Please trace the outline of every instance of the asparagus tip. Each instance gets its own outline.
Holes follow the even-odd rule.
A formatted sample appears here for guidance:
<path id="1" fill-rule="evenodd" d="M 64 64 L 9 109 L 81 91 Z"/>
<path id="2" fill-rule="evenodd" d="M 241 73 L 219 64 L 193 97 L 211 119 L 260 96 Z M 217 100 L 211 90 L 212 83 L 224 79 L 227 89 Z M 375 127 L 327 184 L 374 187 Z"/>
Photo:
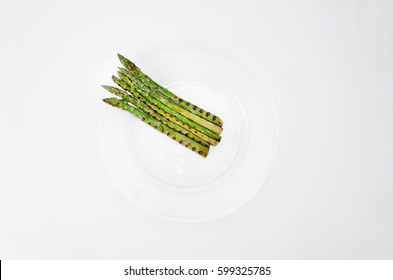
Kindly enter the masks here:
<path id="1" fill-rule="evenodd" d="M 117 54 L 120 61 L 123 65 L 124 66 L 128 69 L 133 69 L 137 68 L 135 64 L 128 59 L 122 55 L 121 54 Z"/>
<path id="2" fill-rule="evenodd" d="M 104 98 L 103 101 L 108 104 L 114 107 L 120 108 L 124 110 L 123 104 L 124 106 L 124 101 L 114 97 L 110 98 Z"/>
<path id="3" fill-rule="evenodd" d="M 106 85 L 102 85 L 103 88 L 109 92 L 115 95 L 119 96 L 121 91 L 121 90 L 118 89 L 118 88 L 111 86 Z"/>
<path id="4" fill-rule="evenodd" d="M 118 83 L 116 82 L 121 80 L 114 75 L 112 75 L 112 80 L 116 83 Z"/>
<path id="5" fill-rule="evenodd" d="M 126 72 L 128 70 L 123 67 L 118 67 L 118 71 L 122 72 Z"/>
<path id="6" fill-rule="evenodd" d="M 102 99 L 105 103 L 110 104 L 109 98 L 105 98 L 103 99 Z"/>
<path id="7" fill-rule="evenodd" d="M 129 61 L 127 58 L 122 55 L 118 53 L 118 55 L 117 53 L 118 58 L 123 65 Z"/>
<path id="8" fill-rule="evenodd" d="M 105 90 L 110 91 L 113 87 L 106 85 L 101 85 Z"/>

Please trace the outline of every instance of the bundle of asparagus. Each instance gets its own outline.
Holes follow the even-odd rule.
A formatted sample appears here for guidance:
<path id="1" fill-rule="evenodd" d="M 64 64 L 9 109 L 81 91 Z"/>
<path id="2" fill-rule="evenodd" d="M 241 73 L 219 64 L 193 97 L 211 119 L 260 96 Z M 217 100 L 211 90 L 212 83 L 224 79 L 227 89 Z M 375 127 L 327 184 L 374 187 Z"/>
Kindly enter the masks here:
<path id="1" fill-rule="evenodd" d="M 117 73 L 118 77 L 112 76 L 113 82 L 121 88 L 104 85 L 102 87 L 119 98 L 106 98 L 102 100 L 108 104 L 121 109 L 127 111 L 144 122 L 186 147 L 204 157 L 208 155 L 210 145 L 216 146 L 220 142 L 223 122 L 220 118 L 177 96 L 167 89 L 158 84 L 145 74 L 133 62 L 118 53 L 119 59 L 124 68 L 120 67 Z"/>

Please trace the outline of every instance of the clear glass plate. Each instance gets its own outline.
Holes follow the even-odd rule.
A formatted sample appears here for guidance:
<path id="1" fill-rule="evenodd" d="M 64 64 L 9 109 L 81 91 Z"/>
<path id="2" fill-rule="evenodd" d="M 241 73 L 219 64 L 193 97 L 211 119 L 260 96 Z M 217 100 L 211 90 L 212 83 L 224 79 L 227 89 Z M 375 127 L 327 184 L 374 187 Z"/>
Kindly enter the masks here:
<path id="1" fill-rule="evenodd" d="M 222 217 L 240 208 L 252 199 L 261 187 L 269 173 L 276 154 L 278 139 L 278 120 L 273 100 L 261 77 L 246 64 L 228 52 L 218 47 L 198 42 L 179 42 L 162 45 L 146 51 L 135 57 L 130 57 L 142 70 L 159 83 L 173 91 L 177 95 L 219 116 L 224 122 L 221 144 L 211 148 L 208 157 L 204 158 L 183 147 L 125 112 L 103 104 L 101 108 L 98 124 L 98 140 L 102 161 L 113 182 L 128 199 L 149 213 L 167 219 L 186 222 L 204 221 Z"/>

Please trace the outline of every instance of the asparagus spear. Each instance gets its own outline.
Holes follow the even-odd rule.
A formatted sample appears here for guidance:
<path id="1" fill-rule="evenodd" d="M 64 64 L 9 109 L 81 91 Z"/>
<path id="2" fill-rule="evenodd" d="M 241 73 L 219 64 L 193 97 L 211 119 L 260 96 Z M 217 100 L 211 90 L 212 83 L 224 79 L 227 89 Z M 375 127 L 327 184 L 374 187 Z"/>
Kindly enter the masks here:
<path id="1" fill-rule="evenodd" d="M 178 113 L 163 104 L 157 100 L 153 98 L 143 91 L 136 87 L 132 87 L 131 85 L 126 83 L 125 81 L 121 80 L 114 76 L 112 76 L 112 80 L 123 89 L 129 91 L 133 96 L 137 98 L 143 97 L 147 100 L 147 104 L 150 108 L 152 104 L 171 115 L 182 122 L 183 122 L 199 131 L 213 139 L 219 141 L 221 140 L 221 136 L 198 124 Z"/>
<path id="2" fill-rule="evenodd" d="M 142 102 L 146 104 L 155 111 L 170 121 L 175 123 L 184 128 L 188 130 L 197 136 L 201 138 L 210 144 L 214 146 L 218 145 L 221 138 L 217 140 L 212 138 L 200 131 L 189 125 L 190 123 L 192 126 L 192 121 L 185 119 L 189 124 L 183 122 L 179 119 L 182 119 L 182 115 L 178 118 L 172 115 L 164 110 L 170 110 L 169 108 L 165 108 L 165 105 L 162 105 L 159 107 L 155 105 L 147 99 L 140 95 L 138 91 L 132 88 L 125 83 L 121 80 L 114 76 L 112 76 L 112 80 L 119 86 L 124 90 L 128 92 L 136 98 Z"/>
<path id="3" fill-rule="evenodd" d="M 182 108 L 161 95 L 157 93 L 131 74 L 129 71 L 123 68 L 119 68 L 118 74 L 120 78 L 132 87 L 136 87 L 142 90 L 168 107 L 175 111 L 179 113 L 198 124 L 199 124 L 216 133 L 219 134 L 222 132 L 222 128 L 213 123 L 210 122 Z"/>
<path id="4" fill-rule="evenodd" d="M 141 71 L 139 67 L 138 67 L 132 62 L 130 60 L 119 54 L 118 53 L 118 58 L 125 68 L 130 71 L 133 75 L 137 76 L 141 81 L 152 89 L 156 91 L 160 94 L 166 97 L 173 102 L 184 109 L 190 112 L 195 114 L 200 117 L 221 127 L 223 126 L 223 121 L 219 117 L 212 114 L 208 112 L 206 112 L 202 109 L 194 105 L 189 102 L 178 97 L 170 91 L 155 82 L 148 76 Z"/>
<path id="5" fill-rule="evenodd" d="M 157 130 L 165 134 L 169 137 L 178 142 L 184 146 L 204 157 L 206 157 L 209 151 L 209 147 L 206 147 L 198 143 L 182 134 L 177 132 L 173 130 L 167 126 L 156 120 L 149 115 L 136 108 L 129 105 L 126 101 L 115 98 L 104 98 L 103 101 L 113 106 L 121 109 L 127 111 L 133 115 Z"/>
<path id="6" fill-rule="evenodd" d="M 216 140 L 211 138 L 203 133 L 197 130 L 185 123 L 184 123 L 175 117 L 166 112 L 153 104 L 149 103 L 144 97 L 140 96 L 136 98 L 142 102 L 142 103 L 147 104 L 149 104 L 147 106 L 154 110 L 158 115 L 162 116 L 168 120 L 169 121 L 176 124 L 184 129 L 197 136 L 208 143 L 214 146 L 218 145 L 219 141 Z"/>
<path id="7" fill-rule="evenodd" d="M 184 135 L 193 140 L 207 147 L 209 146 L 209 143 L 187 130 L 163 117 L 156 112 L 140 100 L 136 99 L 132 97 L 126 92 L 114 87 L 103 85 L 103 88 L 115 95 L 130 103 L 142 111 L 148 114 L 155 119 L 161 122 L 165 125 Z"/>
<path id="8" fill-rule="evenodd" d="M 168 113 L 181 121 L 186 123 L 210 137 L 219 141 L 221 138 L 221 136 L 215 132 L 192 120 L 183 115 L 176 110 L 174 108 L 171 103 L 167 100 L 157 99 L 151 96 L 150 91 L 145 88 L 141 88 L 137 85 L 133 84 L 128 78 L 128 77 L 120 73 L 119 72 L 120 79 L 128 85 L 130 89 L 130 93 L 136 96 L 138 95 L 143 97 L 148 100 L 148 104 L 152 103 Z"/>

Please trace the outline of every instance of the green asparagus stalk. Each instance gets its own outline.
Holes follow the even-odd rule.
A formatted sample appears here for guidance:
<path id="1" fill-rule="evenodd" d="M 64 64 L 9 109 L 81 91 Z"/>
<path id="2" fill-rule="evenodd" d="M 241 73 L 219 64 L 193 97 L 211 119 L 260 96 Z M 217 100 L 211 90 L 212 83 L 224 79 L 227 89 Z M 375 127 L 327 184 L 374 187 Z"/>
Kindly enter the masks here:
<path id="1" fill-rule="evenodd" d="M 160 122 L 156 120 L 149 115 L 134 107 L 128 104 L 126 101 L 115 98 L 106 98 L 102 100 L 108 104 L 126 111 L 133 115 L 157 130 L 165 134 L 169 137 L 186 147 L 204 157 L 208 156 L 209 148 L 210 147 L 206 147 L 198 143 L 182 134 L 177 132 Z"/>
<path id="2" fill-rule="evenodd" d="M 184 109 L 210 122 L 222 127 L 223 121 L 217 116 L 205 111 L 197 106 L 192 104 L 189 102 L 180 98 L 167 89 L 163 87 L 155 82 L 148 76 L 141 71 L 139 67 L 138 67 L 132 62 L 130 60 L 119 54 L 118 53 L 118 57 L 123 66 L 134 75 L 138 77 L 142 82 L 148 86 L 153 90 L 166 97 L 174 103 Z"/>
<path id="3" fill-rule="evenodd" d="M 137 100 L 139 100 L 143 103 L 145 104 L 153 110 L 159 115 L 163 116 L 165 118 L 169 121 L 176 124 L 186 130 L 200 138 L 205 141 L 209 144 L 215 146 L 219 145 L 217 144 L 220 142 L 214 139 L 213 139 L 201 132 L 184 123 L 175 117 L 166 112 L 153 104 L 149 103 L 144 97 L 140 96 L 138 96 Z"/>
<path id="4" fill-rule="evenodd" d="M 132 85 L 128 84 L 124 81 L 112 75 L 112 80 L 123 89 L 128 91 L 136 98 L 140 98 L 140 96 L 144 97 L 147 101 L 147 104 L 150 108 L 151 104 L 153 104 L 182 122 L 183 122 L 213 139 L 219 141 L 221 140 L 221 136 L 200 125 L 185 117 L 177 112 L 166 106 L 157 100 L 153 98 L 143 91 L 136 87 L 132 87 Z"/>
<path id="5" fill-rule="evenodd" d="M 177 118 L 153 104 L 146 99 L 133 89 L 126 84 L 126 83 L 114 76 L 112 76 L 112 80 L 125 91 L 126 91 L 133 96 L 142 102 L 146 104 L 156 112 L 170 121 L 193 133 L 193 134 L 197 136 L 214 146 L 218 145 L 219 141 L 216 140 L 208 136 L 200 131 L 181 121 Z"/>
<path id="6" fill-rule="evenodd" d="M 162 103 L 173 110 L 181 114 L 187 118 L 220 135 L 223 129 L 215 124 L 208 121 L 196 115 L 195 114 L 184 109 L 172 102 L 168 99 L 157 93 L 138 79 L 133 76 L 130 72 L 124 68 L 119 68 L 118 74 L 121 79 L 131 86 L 138 88 L 148 94 Z"/>
<path id="7" fill-rule="evenodd" d="M 131 96 L 125 91 L 123 91 L 115 87 L 103 85 L 104 89 L 130 103 L 143 112 L 148 114 L 155 119 L 161 122 L 165 125 L 180 133 L 197 142 L 207 147 L 209 146 L 209 143 L 194 134 L 188 130 L 183 128 L 175 123 L 172 122 L 159 114 L 140 100 L 136 99 Z"/>

